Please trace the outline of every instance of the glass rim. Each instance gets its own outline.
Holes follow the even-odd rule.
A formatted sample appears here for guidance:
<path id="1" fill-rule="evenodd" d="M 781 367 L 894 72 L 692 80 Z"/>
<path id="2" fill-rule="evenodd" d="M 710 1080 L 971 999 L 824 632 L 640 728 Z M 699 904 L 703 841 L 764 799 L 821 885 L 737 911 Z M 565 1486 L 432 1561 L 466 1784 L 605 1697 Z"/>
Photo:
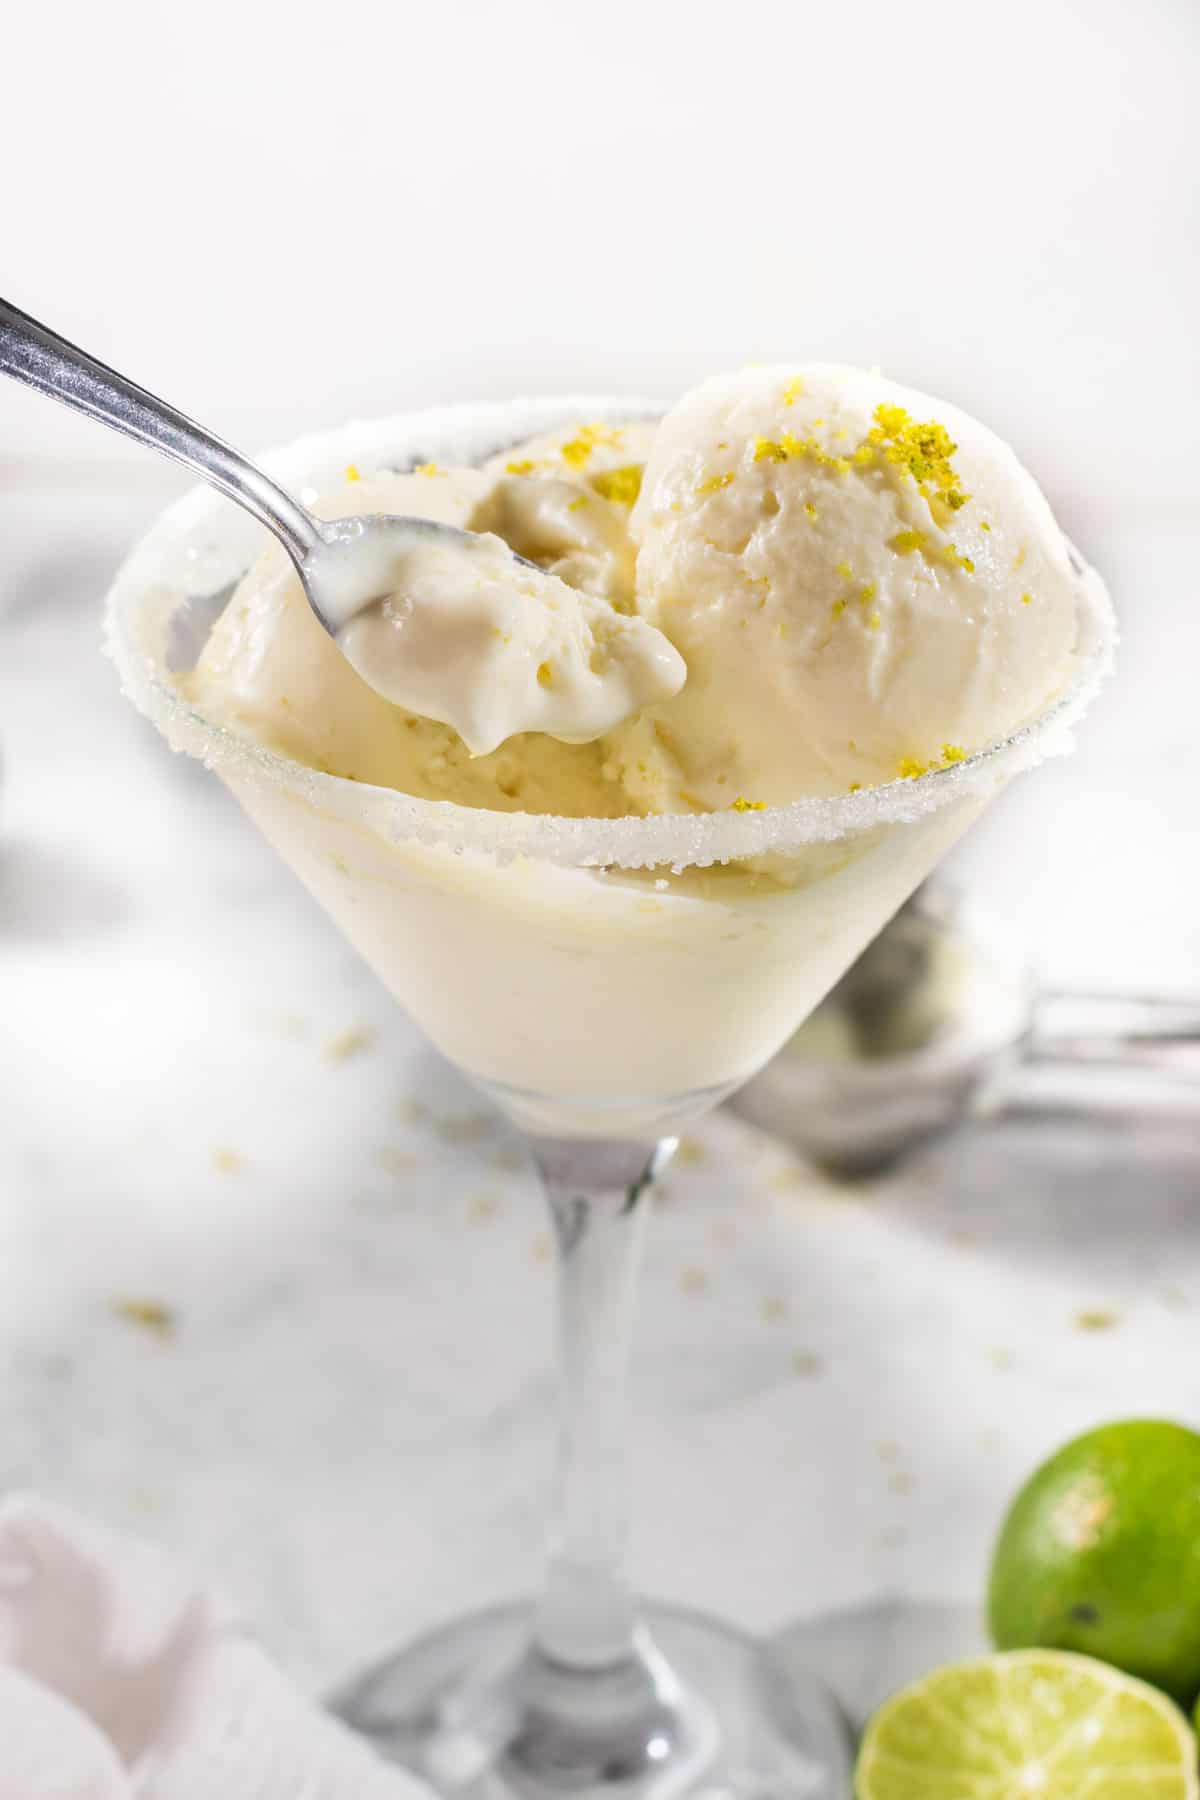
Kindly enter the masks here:
<path id="1" fill-rule="evenodd" d="M 596 818 L 492 810 L 433 800 L 319 771 L 209 718 L 184 696 L 166 666 L 165 633 L 171 619 L 194 595 L 162 566 L 223 535 L 248 547 L 237 559 L 243 570 L 263 540 L 263 529 L 203 483 L 172 504 L 134 546 L 115 577 L 105 605 L 105 642 L 129 698 L 173 745 L 223 775 L 271 786 L 369 826 L 389 840 L 484 854 L 505 861 L 524 857 L 570 867 L 687 868 L 799 851 L 806 846 L 853 837 L 880 825 L 911 823 L 957 800 L 987 795 L 1010 776 L 1073 747 L 1072 730 L 1111 670 L 1117 637 L 1111 601 L 1102 582 L 1066 540 L 1075 578 L 1080 626 L 1073 677 L 1043 711 L 1008 735 L 952 765 L 843 795 L 811 796 L 757 810 Z M 645 398 L 587 394 L 423 409 L 307 435 L 258 459 L 278 478 L 296 488 L 332 481 L 351 462 L 410 467 L 421 461 L 477 462 L 522 440 L 587 417 L 613 423 L 659 417 L 662 408 Z M 147 636 L 154 623 L 164 632 L 163 645 L 153 649 Z"/>

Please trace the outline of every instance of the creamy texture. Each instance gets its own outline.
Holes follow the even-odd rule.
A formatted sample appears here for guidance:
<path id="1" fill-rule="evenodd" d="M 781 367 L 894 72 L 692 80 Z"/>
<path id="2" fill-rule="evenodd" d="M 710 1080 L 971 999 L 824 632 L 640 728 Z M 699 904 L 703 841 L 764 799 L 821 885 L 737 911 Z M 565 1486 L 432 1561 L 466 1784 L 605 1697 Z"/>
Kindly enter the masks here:
<path id="1" fill-rule="evenodd" d="M 616 609 L 627 614 L 636 610 L 636 546 L 630 531 L 631 513 L 658 427 L 635 422 L 619 426 L 582 424 L 568 431 L 538 436 L 489 460 L 483 467 L 491 489 L 472 520 L 475 528 L 496 531 L 520 554 L 540 564 L 572 585 L 609 600 Z"/>
<path id="2" fill-rule="evenodd" d="M 685 397 L 663 422 L 652 450 L 632 524 L 638 543 L 639 612 L 669 635 L 688 663 L 688 682 L 675 700 L 652 710 L 620 738 L 623 776 L 643 811 L 726 807 L 736 797 L 771 804 L 914 776 L 1000 739 L 1041 710 L 1069 678 L 1078 632 L 1078 597 L 1065 542 L 1039 489 L 1006 444 L 957 409 L 858 370 L 828 365 L 753 369 L 712 380 Z"/>
<path id="3" fill-rule="evenodd" d="M 627 810 L 622 788 L 604 772 L 605 752 L 600 744 L 567 745 L 539 731 L 513 738 L 492 754 L 475 756 L 452 726 L 388 702 L 359 675 L 312 614 L 286 553 L 272 544 L 243 579 L 215 627 L 194 672 L 183 680 L 190 697 L 207 713 L 313 767 L 353 780 L 397 788 L 423 799 L 451 799 L 460 804 L 503 811 L 566 812 L 576 816 L 615 817 Z M 491 492 L 492 482 L 481 470 L 433 471 L 428 473 L 349 475 L 311 500 L 314 512 L 328 519 L 373 512 L 422 516 L 465 527 Z"/>
<path id="4" fill-rule="evenodd" d="M 243 806 L 371 967 L 448 1058 L 477 1081 L 520 1127 L 548 1134 L 636 1138 L 670 1132 L 741 1084 L 771 1056 L 971 822 L 984 804 L 978 795 L 950 803 L 914 822 L 864 830 L 834 844 L 809 846 L 773 875 L 736 866 L 635 875 L 589 868 L 564 868 L 527 856 L 506 863 L 472 849 L 467 829 L 460 849 L 425 846 L 335 808 L 244 771 L 224 774 Z"/>
<path id="5" fill-rule="evenodd" d="M 452 726 L 473 755 L 486 755 L 517 734 L 539 731 L 568 744 L 597 740 L 647 704 L 670 697 L 684 684 L 686 665 L 668 640 L 640 618 L 619 614 L 608 603 L 514 557 L 509 546 L 494 534 L 417 538 L 405 533 L 396 549 L 388 551 L 386 535 L 379 533 L 383 540 L 386 591 L 336 632 L 338 647 L 375 693 L 413 713 Z"/>
<path id="6" fill-rule="evenodd" d="M 324 491 L 316 508 L 327 518 L 376 512 L 425 517 L 495 536 L 538 567 L 526 570 L 486 536 L 467 556 L 446 555 L 436 542 L 405 551 L 398 589 L 341 632 L 342 655 L 313 622 L 285 557 L 271 549 L 242 582 L 189 684 L 203 707 L 323 770 L 465 805 L 595 817 L 753 807 L 878 785 L 959 760 L 1035 716 L 1067 681 L 1077 638 L 1077 593 L 1062 537 L 1038 488 L 1003 442 L 958 410 L 855 369 L 802 364 L 719 377 L 689 394 L 658 424 L 581 424 L 520 443 L 477 468 L 373 474 Z"/>

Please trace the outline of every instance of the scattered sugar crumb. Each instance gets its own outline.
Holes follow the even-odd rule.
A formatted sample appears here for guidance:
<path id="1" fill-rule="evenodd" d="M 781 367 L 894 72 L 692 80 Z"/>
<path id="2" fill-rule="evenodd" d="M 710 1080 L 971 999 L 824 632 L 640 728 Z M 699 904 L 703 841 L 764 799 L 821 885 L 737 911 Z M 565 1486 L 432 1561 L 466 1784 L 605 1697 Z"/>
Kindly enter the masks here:
<path id="1" fill-rule="evenodd" d="M 770 1176 L 768 1185 L 775 1191 L 786 1191 L 811 1185 L 812 1173 L 804 1164 L 793 1162 L 778 1169 Z"/>
<path id="2" fill-rule="evenodd" d="M 236 1149 L 226 1146 L 218 1146 L 211 1151 L 212 1166 L 218 1171 L 225 1174 L 236 1174 L 245 1167 L 245 1159 Z"/>
<path id="3" fill-rule="evenodd" d="M 386 1145 L 377 1152 L 376 1160 L 379 1167 L 388 1174 L 399 1174 L 407 1171 L 418 1165 L 419 1159 L 413 1154 Z"/>
<path id="4" fill-rule="evenodd" d="M 813 1352 L 804 1350 L 798 1350 L 793 1353 L 791 1360 L 792 1372 L 799 1376 L 808 1377 L 819 1375 L 823 1371 L 824 1365 L 822 1358 Z"/>
<path id="5" fill-rule="evenodd" d="M 1116 1311 L 1106 1308 L 1091 1308 L 1081 1310 L 1074 1315 L 1073 1324 L 1075 1329 L 1081 1332 L 1093 1333 L 1111 1330 L 1118 1326 L 1122 1320 Z"/>
<path id="6" fill-rule="evenodd" d="M 705 1161 L 707 1154 L 706 1147 L 700 1140 L 683 1135 L 679 1140 L 674 1159 L 679 1166 L 697 1165 Z"/>
<path id="7" fill-rule="evenodd" d="M 545 1232 L 540 1232 L 533 1238 L 531 1246 L 531 1254 L 534 1262 L 543 1263 L 550 1261 L 552 1247 L 550 1235 Z"/>
<path id="8" fill-rule="evenodd" d="M 468 1218 L 474 1222 L 481 1222 L 495 1217 L 499 1210 L 499 1201 L 494 1193 L 483 1191 L 472 1196 L 468 1204 Z"/>
<path id="9" fill-rule="evenodd" d="M 772 1295 L 763 1298 L 760 1304 L 760 1313 L 763 1320 L 769 1323 L 775 1323 L 785 1319 L 788 1314 L 788 1306 L 785 1298 L 777 1295 Z"/>
<path id="10" fill-rule="evenodd" d="M 998 1372 L 1010 1371 L 1016 1364 L 1016 1354 L 1012 1349 L 1005 1347 L 994 1347 L 988 1352 L 990 1364 Z"/>
<path id="11" fill-rule="evenodd" d="M 112 1302 L 112 1310 L 118 1317 L 164 1340 L 172 1338 L 175 1331 L 175 1316 L 171 1308 L 161 1302 L 142 1298 L 121 1298 Z"/>
<path id="12" fill-rule="evenodd" d="M 375 1043 L 377 1034 L 372 1027 L 350 1027 L 336 1034 L 326 1041 L 321 1052 L 325 1060 L 334 1063 L 341 1063 L 368 1049 Z"/>
<path id="13" fill-rule="evenodd" d="M 163 1511 L 166 1503 L 165 1498 L 161 1491 L 144 1485 L 138 1485 L 131 1489 L 128 1497 L 130 1507 L 136 1511 L 146 1513 L 157 1513 Z"/>
<path id="14" fill-rule="evenodd" d="M 915 1478 L 907 1470 L 895 1469 L 890 1473 L 887 1483 L 888 1491 L 898 1495 L 909 1494 L 916 1486 Z"/>
<path id="15" fill-rule="evenodd" d="M 903 1450 L 901 1445 L 895 1441 L 886 1439 L 877 1441 L 875 1445 L 876 1453 L 883 1462 L 894 1462 L 900 1460 L 903 1455 Z"/>
<path id="16" fill-rule="evenodd" d="M 488 1131 L 492 1123 L 489 1115 L 477 1112 L 448 1115 L 433 1121 L 433 1128 L 436 1135 L 444 1141 L 452 1143 L 471 1143 L 479 1141 Z"/>
<path id="17" fill-rule="evenodd" d="M 680 1285 L 685 1293 L 699 1293 L 705 1291 L 708 1286 L 708 1277 L 705 1271 L 695 1266 L 690 1266 L 683 1269 L 680 1274 Z"/>
<path id="18" fill-rule="evenodd" d="M 402 1097 L 396 1104 L 396 1116 L 401 1122 L 414 1125 L 427 1123 L 430 1117 L 429 1108 L 422 1103 L 407 1097 Z"/>
<path id="19" fill-rule="evenodd" d="M 508 1145 L 503 1145 L 492 1153 L 489 1159 L 490 1166 L 497 1171 L 507 1173 L 516 1173 L 524 1169 L 526 1159 L 518 1148 Z"/>

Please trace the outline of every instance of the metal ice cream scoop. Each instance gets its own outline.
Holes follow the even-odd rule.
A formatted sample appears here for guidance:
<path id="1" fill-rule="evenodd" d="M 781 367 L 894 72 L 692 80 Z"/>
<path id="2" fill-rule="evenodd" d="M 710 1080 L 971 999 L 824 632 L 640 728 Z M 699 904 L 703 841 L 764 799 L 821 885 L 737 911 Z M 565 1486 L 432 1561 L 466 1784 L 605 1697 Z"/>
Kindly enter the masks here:
<path id="1" fill-rule="evenodd" d="M 1123 1107 L 1200 1111 L 1200 999 L 1039 991 L 1023 953 L 945 882 L 928 883 L 892 920 L 780 1054 L 729 1102 L 741 1115 L 792 1144 L 828 1171 L 848 1178 L 876 1173 L 971 1118 L 1004 1113 L 1087 1114 Z"/>

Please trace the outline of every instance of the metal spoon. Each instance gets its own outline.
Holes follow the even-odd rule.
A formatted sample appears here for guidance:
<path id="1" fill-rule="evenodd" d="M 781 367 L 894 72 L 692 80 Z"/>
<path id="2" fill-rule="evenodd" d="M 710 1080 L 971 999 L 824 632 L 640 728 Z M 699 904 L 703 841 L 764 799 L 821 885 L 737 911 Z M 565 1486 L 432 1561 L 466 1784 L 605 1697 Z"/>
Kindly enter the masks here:
<path id="1" fill-rule="evenodd" d="M 5 301 L 0 300 L 0 372 L 182 463 L 247 510 L 274 533 L 293 562 L 314 615 L 333 638 L 386 589 L 388 571 L 403 552 L 432 540 L 456 550 L 475 553 L 483 540 L 477 534 L 423 518 L 384 515 L 347 517 L 328 522 L 319 521 L 253 462 L 171 406 Z M 514 553 L 514 562 L 531 566 Z"/>

